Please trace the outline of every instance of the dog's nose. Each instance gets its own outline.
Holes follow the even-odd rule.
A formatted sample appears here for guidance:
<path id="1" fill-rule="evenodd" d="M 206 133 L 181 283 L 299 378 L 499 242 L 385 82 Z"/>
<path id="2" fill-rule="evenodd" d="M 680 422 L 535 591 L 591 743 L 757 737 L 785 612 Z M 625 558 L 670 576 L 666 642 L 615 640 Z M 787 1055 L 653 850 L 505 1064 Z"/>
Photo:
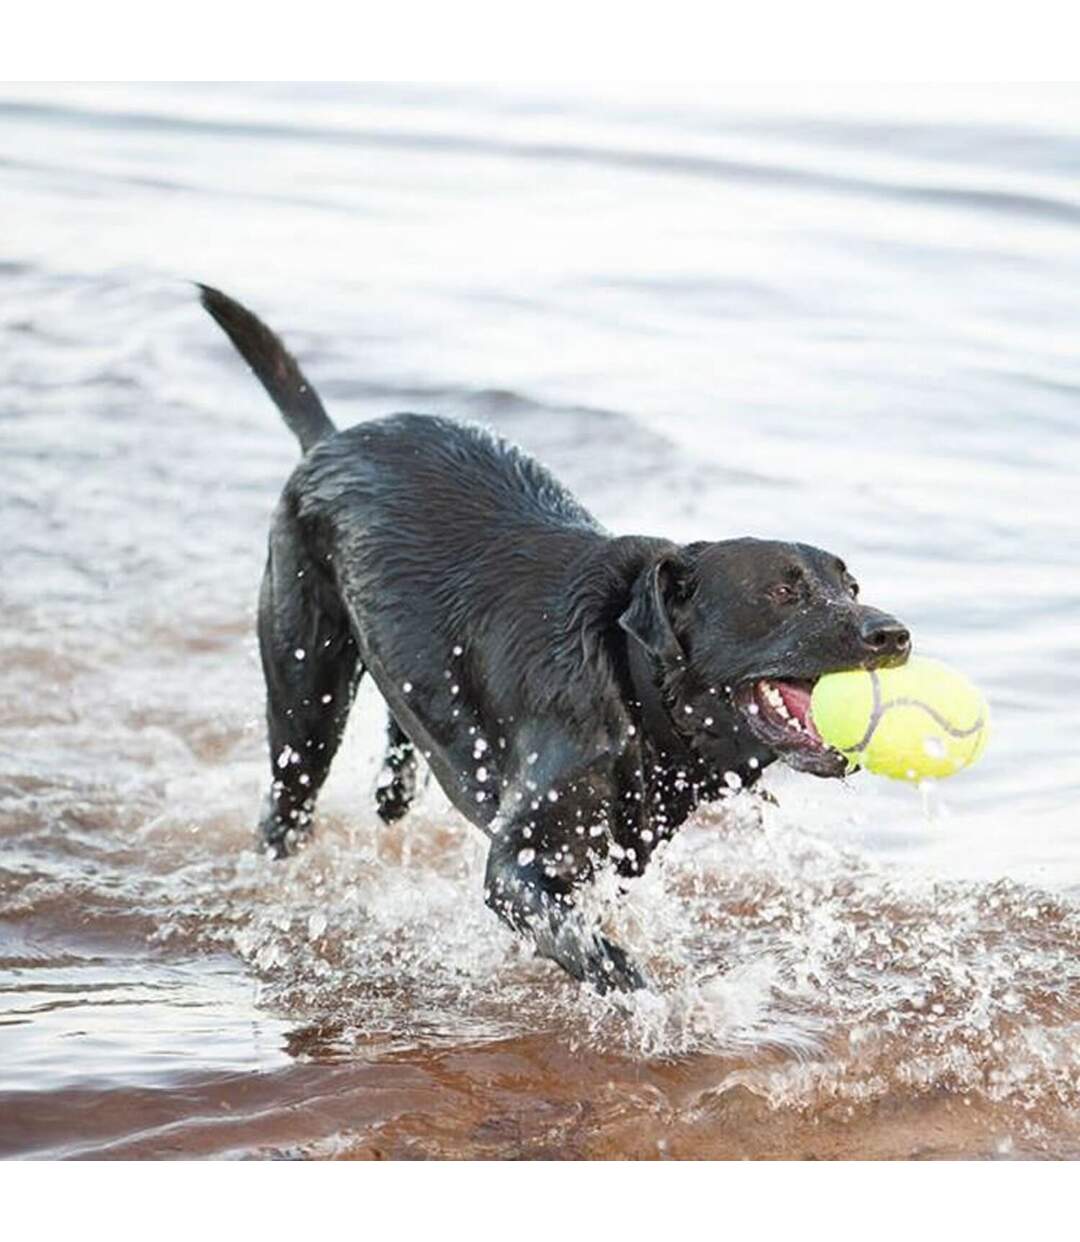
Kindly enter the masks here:
<path id="1" fill-rule="evenodd" d="M 894 618 L 882 613 L 871 613 L 863 618 L 860 628 L 860 636 L 863 646 L 872 654 L 884 657 L 906 657 L 910 650 L 911 643 L 910 634 L 907 628 Z"/>

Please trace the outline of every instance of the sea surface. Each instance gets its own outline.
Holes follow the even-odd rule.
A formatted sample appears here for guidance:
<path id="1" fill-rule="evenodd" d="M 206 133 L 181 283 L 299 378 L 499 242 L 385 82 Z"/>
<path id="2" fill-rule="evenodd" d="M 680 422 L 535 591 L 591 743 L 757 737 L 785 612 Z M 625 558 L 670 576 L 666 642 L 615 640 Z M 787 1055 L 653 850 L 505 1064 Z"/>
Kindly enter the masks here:
<path id="1" fill-rule="evenodd" d="M 12 1157 L 1072 1157 L 1080 1150 L 1080 92 L 1064 88 L 563 89 L 438 86 L 0 86 L 0 1153 Z M 269 516 L 298 451 L 274 409 L 195 299 L 190 280 L 212 282 L 246 301 L 286 336 L 341 426 L 400 409 L 480 419 L 539 455 L 612 530 L 697 539 L 751 534 L 815 542 L 845 557 L 869 600 L 905 619 L 921 652 L 953 662 L 986 689 L 994 735 L 979 767 L 923 791 L 862 775 L 841 784 L 771 769 L 772 805 L 746 795 L 695 817 L 607 919 L 659 981 L 656 992 L 613 1002 L 584 992 L 504 930 L 482 904 L 483 840 L 428 782 L 415 813 L 391 829 L 372 814 L 382 711 L 368 682 L 321 803 L 318 841 L 298 859 L 276 865 L 253 850 L 254 821 L 268 773 L 253 615 Z"/>

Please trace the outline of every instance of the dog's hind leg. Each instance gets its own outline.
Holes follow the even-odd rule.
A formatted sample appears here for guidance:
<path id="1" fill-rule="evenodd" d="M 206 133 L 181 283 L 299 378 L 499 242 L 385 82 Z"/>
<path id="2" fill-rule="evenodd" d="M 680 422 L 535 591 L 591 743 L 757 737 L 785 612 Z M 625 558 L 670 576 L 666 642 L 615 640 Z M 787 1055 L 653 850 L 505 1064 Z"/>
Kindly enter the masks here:
<path id="1" fill-rule="evenodd" d="M 403 817 L 407 812 L 415 795 L 417 765 L 414 746 L 391 713 L 388 718 L 387 747 L 384 763 L 376 788 L 376 799 L 378 814 L 385 823 L 390 824 Z"/>
<path id="2" fill-rule="evenodd" d="M 331 584 L 305 553 L 289 516 L 280 512 L 274 521 L 259 607 L 259 643 L 267 689 L 267 715 L 272 783 L 260 824 L 261 839 L 266 850 L 279 858 L 291 854 L 310 834 L 314 804 L 340 742 L 363 669 L 349 623 Z"/>

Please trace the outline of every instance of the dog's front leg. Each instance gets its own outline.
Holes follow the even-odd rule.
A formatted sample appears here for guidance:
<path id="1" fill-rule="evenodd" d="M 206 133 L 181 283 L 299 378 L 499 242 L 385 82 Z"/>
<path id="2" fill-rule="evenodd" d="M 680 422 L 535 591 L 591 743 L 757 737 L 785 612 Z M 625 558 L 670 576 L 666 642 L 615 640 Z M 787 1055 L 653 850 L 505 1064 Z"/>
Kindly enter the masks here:
<path id="1" fill-rule="evenodd" d="M 601 995 L 611 991 L 630 991 L 648 987 L 646 979 L 622 948 L 601 934 L 597 926 L 575 906 L 572 891 L 592 875 L 593 861 L 589 836 L 566 831 L 550 814 L 542 818 L 535 810 L 512 819 L 496 829 L 488 859 L 485 881 L 485 902 L 514 930 L 532 937 L 540 954 L 556 962 L 575 979 L 592 984 Z"/>

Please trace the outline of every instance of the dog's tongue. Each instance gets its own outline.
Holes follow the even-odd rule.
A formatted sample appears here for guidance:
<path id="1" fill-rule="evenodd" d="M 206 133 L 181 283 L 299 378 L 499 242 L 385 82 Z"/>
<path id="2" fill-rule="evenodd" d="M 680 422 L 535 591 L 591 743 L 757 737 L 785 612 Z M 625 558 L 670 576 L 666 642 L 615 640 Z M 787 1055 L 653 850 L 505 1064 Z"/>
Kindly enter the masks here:
<path id="1" fill-rule="evenodd" d="M 810 713 L 812 687 L 783 682 L 776 682 L 775 684 L 789 713 L 798 720 L 809 733 L 815 738 L 819 737 Z"/>
<path id="2" fill-rule="evenodd" d="M 774 683 L 781 696 L 788 711 L 801 722 L 805 722 L 810 706 L 810 692 L 802 687 L 791 683 L 780 681 Z"/>

